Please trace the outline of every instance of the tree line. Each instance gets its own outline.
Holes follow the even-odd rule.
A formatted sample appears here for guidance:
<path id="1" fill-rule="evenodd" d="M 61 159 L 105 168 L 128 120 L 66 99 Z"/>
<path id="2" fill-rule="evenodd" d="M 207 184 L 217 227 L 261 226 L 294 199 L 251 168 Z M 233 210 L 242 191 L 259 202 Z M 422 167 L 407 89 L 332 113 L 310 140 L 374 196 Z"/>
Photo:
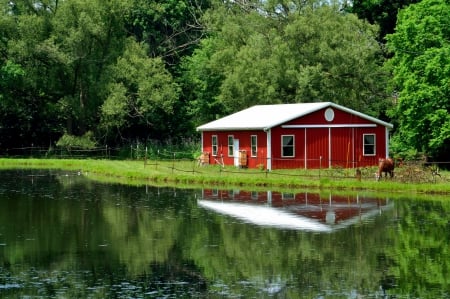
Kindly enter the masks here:
<path id="1" fill-rule="evenodd" d="M 450 4 L 445 0 L 352 1 L 288 0 L 111 0 L 107 1 L 93 0 L 0 0 L 0 149 L 27 146 L 66 146 L 125 145 L 137 140 L 144 142 L 151 140 L 168 143 L 181 143 L 188 138 L 197 139 L 196 126 L 255 104 L 265 104 L 331 101 L 393 123 L 395 127 L 391 147 L 397 152 L 410 153 L 423 152 L 438 158 L 448 157 L 450 146 L 450 96 Z"/>

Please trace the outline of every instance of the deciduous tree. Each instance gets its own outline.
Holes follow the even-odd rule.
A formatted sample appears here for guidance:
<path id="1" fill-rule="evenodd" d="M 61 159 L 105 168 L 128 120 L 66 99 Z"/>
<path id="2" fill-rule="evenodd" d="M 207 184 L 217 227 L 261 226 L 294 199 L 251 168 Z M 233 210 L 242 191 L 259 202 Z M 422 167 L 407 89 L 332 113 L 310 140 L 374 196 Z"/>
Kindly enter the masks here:
<path id="1" fill-rule="evenodd" d="M 165 68 L 163 61 L 159 58 L 149 58 L 146 53 L 146 49 L 140 44 L 129 38 L 124 53 L 108 71 L 110 77 L 108 86 L 106 90 L 106 99 L 101 108 L 101 127 L 107 131 L 107 136 L 111 137 L 116 135 L 124 137 L 158 138 L 162 135 L 170 135 L 170 128 L 167 124 L 168 119 L 173 115 L 175 103 L 179 96 L 179 87 L 173 80 L 172 76 Z M 123 135 L 132 128 L 135 129 L 131 136 Z"/>
<path id="2" fill-rule="evenodd" d="M 450 150 L 450 7 L 449 1 L 441 0 L 425 0 L 417 4 L 412 5 L 400 12 L 395 34 L 387 36 L 389 48 L 395 56 L 388 62 L 394 74 L 393 87 L 399 94 L 397 105 L 392 113 L 394 118 L 398 121 L 398 128 L 394 143 L 395 149 L 399 151 L 411 149 L 429 154 L 439 158 L 448 157 Z"/>
<path id="3" fill-rule="evenodd" d="M 227 114 L 257 104 L 291 103 L 298 102 L 332 101 L 379 117 L 386 104 L 385 84 L 388 74 L 382 69 L 383 61 L 382 52 L 377 41 L 377 28 L 358 19 L 355 15 L 343 13 L 337 7 L 326 5 L 287 6 L 281 17 L 263 6 L 250 9 L 258 4 L 256 0 L 252 3 L 230 3 L 211 12 L 206 19 L 210 32 L 210 36 L 193 55 L 187 68 L 193 84 L 203 90 L 210 86 L 208 93 L 202 92 L 193 95 L 192 102 L 194 111 L 201 111 L 211 119 L 220 116 L 213 109 L 222 106 L 222 113 Z M 210 114 L 205 111 L 206 107 L 211 107 Z"/>

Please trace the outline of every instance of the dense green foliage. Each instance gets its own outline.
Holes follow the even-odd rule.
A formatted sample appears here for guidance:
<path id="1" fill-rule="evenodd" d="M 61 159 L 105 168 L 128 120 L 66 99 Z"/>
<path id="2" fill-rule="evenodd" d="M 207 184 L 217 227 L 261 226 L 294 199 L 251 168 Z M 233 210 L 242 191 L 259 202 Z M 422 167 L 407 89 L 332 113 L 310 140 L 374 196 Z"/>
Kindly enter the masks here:
<path id="1" fill-rule="evenodd" d="M 393 71 L 393 88 L 399 93 L 398 102 L 393 112 L 393 116 L 398 122 L 398 130 L 395 139 L 395 146 L 399 149 L 413 149 L 427 153 L 435 157 L 448 159 L 450 150 L 450 33 L 450 2 L 443 0 L 425 0 L 417 4 L 412 5 L 400 13 L 396 33 L 388 36 L 388 45 L 394 54 L 389 63 Z"/>
<path id="2" fill-rule="evenodd" d="M 197 26 L 190 31 L 189 21 L 181 18 L 195 19 L 201 6 L 193 7 L 189 1 L 153 1 L 149 4 L 144 1 L 88 1 L 82 0 L 45 2 L 25 0 L 21 1 L 0 1 L 1 42 L 0 47 L 0 88 L 0 115 L 1 147 L 6 147 L 38 145 L 53 145 L 63 136 L 70 135 L 75 137 L 82 136 L 89 131 L 93 132 L 97 142 L 101 144 L 119 144 L 123 141 L 148 138 L 163 139 L 174 134 L 181 134 L 182 105 L 178 103 L 181 99 L 180 90 L 168 66 L 179 58 L 185 45 L 192 43 L 200 37 Z M 197 5 L 208 5 L 199 1 Z"/>
<path id="3" fill-rule="evenodd" d="M 88 132 L 91 144 L 115 146 L 150 140 L 167 143 L 181 143 L 188 138 L 198 139 L 195 126 L 255 104 L 331 101 L 394 123 L 396 128 L 394 150 L 422 151 L 440 158 L 449 149 L 449 108 L 448 1 L 393 1 L 352 1 L 352 7 L 341 1 L 296 0 L 244 1 L 212 0 L 131 0 L 127 1 L 73 0 L 62 1 L 0 0 L 0 146 L 2 150 L 18 147 L 37 146 L 51 147 L 59 145 L 67 147 L 84 144 Z M 387 38 L 390 52 L 384 52 L 384 35 L 395 32 Z M 402 8 L 398 25 L 394 25 L 398 11 Z"/>

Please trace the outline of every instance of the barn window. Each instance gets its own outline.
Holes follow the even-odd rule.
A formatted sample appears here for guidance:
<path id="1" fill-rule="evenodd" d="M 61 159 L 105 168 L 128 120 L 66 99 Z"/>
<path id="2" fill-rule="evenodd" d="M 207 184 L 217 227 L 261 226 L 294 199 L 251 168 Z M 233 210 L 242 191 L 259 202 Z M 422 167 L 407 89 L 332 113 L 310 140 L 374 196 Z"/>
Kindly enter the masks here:
<path id="1" fill-rule="evenodd" d="M 228 135 L 228 156 L 232 157 L 233 155 L 233 150 L 234 152 L 233 147 L 234 139 L 233 135 Z"/>
<path id="2" fill-rule="evenodd" d="M 376 144 L 375 140 L 376 142 L 375 134 L 364 134 L 363 137 L 363 154 L 366 156 L 371 156 L 375 155 L 376 151 L 375 148 Z"/>
<path id="3" fill-rule="evenodd" d="M 212 154 L 213 156 L 217 156 L 218 148 L 217 135 L 212 135 Z"/>
<path id="4" fill-rule="evenodd" d="M 294 157 L 294 136 L 292 135 L 283 135 L 282 138 L 282 157 Z"/>
<path id="5" fill-rule="evenodd" d="M 257 155 L 257 136 L 255 135 L 251 135 L 251 155 L 252 157 L 256 157 Z"/>
<path id="6" fill-rule="evenodd" d="M 282 200 L 291 200 L 295 199 L 295 194 L 293 193 L 282 193 Z"/>

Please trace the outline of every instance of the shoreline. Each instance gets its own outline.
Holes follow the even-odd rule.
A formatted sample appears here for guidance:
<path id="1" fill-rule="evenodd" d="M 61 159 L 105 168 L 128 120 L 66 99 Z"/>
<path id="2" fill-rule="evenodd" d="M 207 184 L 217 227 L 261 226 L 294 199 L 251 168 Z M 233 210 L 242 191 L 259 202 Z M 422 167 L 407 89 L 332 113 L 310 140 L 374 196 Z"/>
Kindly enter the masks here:
<path id="1" fill-rule="evenodd" d="M 420 195 L 443 197 L 450 200 L 450 185 L 448 181 L 449 173 L 445 171 L 436 183 L 407 183 L 390 180 L 377 181 L 367 178 L 360 181 L 351 176 L 353 170 L 347 170 L 347 176 L 337 178 L 325 176 L 308 176 L 301 172 L 297 174 L 278 173 L 273 175 L 262 171 L 254 170 L 219 169 L 215 166 L 197 167 L 192 166 L 192 162 L 180 162 L 175 164 L 171 161 L 159 161 L 153 164 L 142 161 L 128 160 L 61 159 L 34 159 L 0 158 L 0 169 L 52 169 L 66 171 L 76 171 L 93 180 L 132 185 L 142 185 L 149 184 L 159 186 L 164 186 L 184 188 L 244 188 L 249 190 L 258 189 L 268 189 L 294 191 L 301 191 L 308 190 L 322 192 L 356 192 L 379 193 L 392 195 L 422 196 Z"/>

